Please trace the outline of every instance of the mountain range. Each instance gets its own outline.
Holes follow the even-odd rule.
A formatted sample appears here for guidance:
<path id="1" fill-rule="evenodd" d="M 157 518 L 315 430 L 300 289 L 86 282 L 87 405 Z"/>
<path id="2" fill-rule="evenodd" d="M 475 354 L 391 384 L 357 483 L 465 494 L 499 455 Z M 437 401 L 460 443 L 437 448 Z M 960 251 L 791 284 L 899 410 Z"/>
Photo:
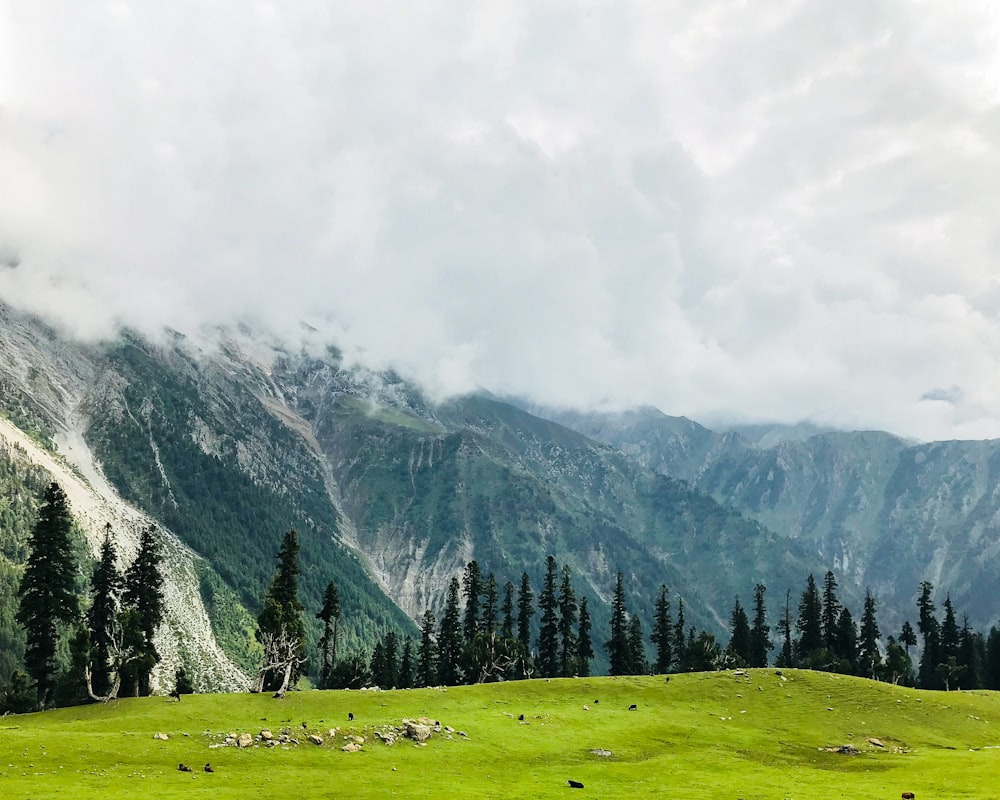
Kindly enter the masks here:
<path id="1" fill-rule="evenodd" d="M 794 603 L 808 573 L 836 572 L 844 601 L 859 609 L 866 588 L 877 596 L 886 633 L 914 614 L 918 582 L 929 579 L 980 627 L 996 621 L 1000 603 L 992 588 L 1000 556 L 997 441 L 916 444 L 885 433 L 766 429 L 715 431 L 650 408 L 602 415 L 540 408 L 483 392 L 434 403 L 403 376 L 348 363 L 336 348 L 320 345 L 291 349 L 248 330 L 224 331 L 201 341 L 171 333 L 154 342 L 128 332 L 105 344 L 80 344 L 33 317 L 0 305 L 0 471 L 10 515 L 0 514 L 0 608 L 10 609 L 36 487 L 51 477 L 63 484 L 92 553 L 109 523 L 124 556 L 134 551 L 139 529 L 154 523 L 168 556 L 167 621 L 161 633 L 160 680 L 183 662 L 201 689 L 244 686 L 257 656 L 252 627 L 283 532 L 294 527 L 301 543 L 301 594 L 311 622 L 328 580 L 340 588 L 344 650 L 368 647 L 389 628 L 411 637 L 425 608 L 440 611 L 448 581 L 474 558 L 503 585 L 527 572 L 538 588 L 547 554 L 571 567 L 577 592 L 590 598 L 597 642 L 605 641 L 616 572 L 624 573 L 628 606 L 648 623 L 660 584 L 684 603 L 687 622 L 724 638 L 735 596 L 749 602 L 756 582 L 766 584 L 773 625 L 789 591 Z M 0 631 L 0 658 L 17 645 Z"/>

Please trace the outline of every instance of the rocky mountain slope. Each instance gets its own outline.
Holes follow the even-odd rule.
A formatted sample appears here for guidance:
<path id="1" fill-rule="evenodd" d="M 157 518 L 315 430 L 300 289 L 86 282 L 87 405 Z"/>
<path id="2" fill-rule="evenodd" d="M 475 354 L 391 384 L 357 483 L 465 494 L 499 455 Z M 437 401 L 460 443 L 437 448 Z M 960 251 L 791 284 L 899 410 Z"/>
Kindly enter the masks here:
<path id="1" fill-rule="evenodd" d="M 914 618 L 913 604 L 919 582 L 928 579 L 978 626 L 994 625 L 1000 615 L 1000 599 L 993 590 L 1000 570 L 1000 441 L 962 441 L 915 443 L 881 432 L 831 432 L 758 444 L 736 432 L 714 432 L 690 421 L 647 408 L 620 414 L 551 413 L 562 423 L 615 448 L 664 475 L 684 479 L 728 507 L 751 516 L 783 538 L 803 544 L 838 573 L 841 583 L 874 590 L 883 605 Z"/>

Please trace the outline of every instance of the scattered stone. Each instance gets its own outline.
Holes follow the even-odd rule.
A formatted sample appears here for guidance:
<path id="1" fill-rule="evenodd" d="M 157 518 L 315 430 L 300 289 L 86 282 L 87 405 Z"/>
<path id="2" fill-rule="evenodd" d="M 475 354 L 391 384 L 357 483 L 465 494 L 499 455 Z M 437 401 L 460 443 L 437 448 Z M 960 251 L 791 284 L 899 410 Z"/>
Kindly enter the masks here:
<path id="1" fill-rule="evenodd" d="M 873 737 L 867 737 L 866 741 L 874 746 L 881 748 L 885 747 L 884 743 L 878 739 Z"/>
<path id="2" fill-rule="evenodd" d="M 317 746 L 322 745 L 324 740 L 319 735 L 311 734 L 307 737 L 308 741 L 312 743 Z"/>
<path id="3" fill-rule="evenodd" d="M 430 738 L 432 732 L 430 726 L 409 720 L 403 720 L 404 730 L 404 735 L 408 738 L 418 743 L 424 743 Z"/>
<path id="4" fill-rule="evenodd" d="M 354 742 L 349 742 L 340 748 L 343 752 L 352 753 L 360 751 L 362 749 L 360 745 Z"/>
<path id="5" fill-rule="evenodd" d="M 169 740 L 169 734 L 162 732 L 158 732 L 153 735 L 153 740 L 160 740 L 165 741 Z"/>
<path id="6" fill-rule="evenodd" d="M 593 755 L 606 758 L 613 756 L 612 751 L 601 748 L 596 749 L 592 749 L 591 752 Z"/>
<path id="7" fill-rule="evenodd" d="M 237 746 L 240 748 L 245 748 L 250 746 L 253 742 L 253 737 L 248 733 L 241 733 L 237 740 Z"/>
<path id="8" fill-rule="evenodd" d="M 271 741 L 274 737 L 272 731 L 269 729 L 262 729 L 260 733 L 260 739 L 264 741 Z"/>

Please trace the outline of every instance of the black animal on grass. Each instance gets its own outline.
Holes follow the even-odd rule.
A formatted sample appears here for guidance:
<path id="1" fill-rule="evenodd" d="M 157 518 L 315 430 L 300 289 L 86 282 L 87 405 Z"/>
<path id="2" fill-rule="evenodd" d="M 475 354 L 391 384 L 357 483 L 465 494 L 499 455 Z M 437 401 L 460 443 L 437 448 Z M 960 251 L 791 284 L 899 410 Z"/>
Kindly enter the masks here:
<path id="1" fill-rule="evenodd" d="M 636 711 L 637 709 L 637 705 L 635 704 L 631 704 L 628 710 L 631 711 Z"/>
<path id="2" fill-rule="evenodd" d="M 206 763 L 204 767 L 204 772 L 208 773 L 212 773 L 215 771 L 214 770 L 210 764 L 211 763 Z"/>
<path id="3" fill-rule="evenodd" d="M 570 788 L 584 789 L 584 783 L 570 779 L 566 782 Z"/>
<path id="4" fill-rule="evenodd" d="M 179 703 L 181 699 L 180 693 L 176 690 L 169 692 L 168 697 L 175 699 Z"/>
<path id="5" fill-rule="evenodd" d="M 354 721 L 354 716 L 353 712 L 348 712 L 348 721 Z"/>
<path id="6" fill-rule="evenodd" d="M 186 765 L 182 763 L 181 762 L 178 766 L 178 770 L 184 772 L 192 772 L 193 770 L 189 767 Z"/>

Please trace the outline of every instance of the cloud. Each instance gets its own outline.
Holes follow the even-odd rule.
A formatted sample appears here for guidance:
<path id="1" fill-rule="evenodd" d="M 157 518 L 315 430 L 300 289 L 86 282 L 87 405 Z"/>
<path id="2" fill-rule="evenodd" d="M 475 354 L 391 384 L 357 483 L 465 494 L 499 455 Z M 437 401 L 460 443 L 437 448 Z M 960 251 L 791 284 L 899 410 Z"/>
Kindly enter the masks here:
<path id="1" fill-rule="evenodd" d="M 0 269 L 0 298 L 62 321 L 83 337 L 109 336 L 120 325 L 184 330 L 245 320 L 294 337 L 302 320 L 330 331 L 347 351 L 377 366 L 392 364 L 440 394 L 482 386 L 560 404 L 619 407 L 643 403 L 702 419 L 798 421 L 888 429 L 922 438 L 1000 436 L 1000 280 L 997 233 L 1000 124 L 1000 14 L 988 3 L 786 0 L 563 2 L 425 0 L 405 7 L 378 1 L 347 7 L 321 2 L 114 2 L 66 11 L 53 0 L 16 4 L 0 25 L 0 252 L 16 256 L 18 267 Z M 928 387 L 962 386 L 952 403 L 927 402 Z"/>

